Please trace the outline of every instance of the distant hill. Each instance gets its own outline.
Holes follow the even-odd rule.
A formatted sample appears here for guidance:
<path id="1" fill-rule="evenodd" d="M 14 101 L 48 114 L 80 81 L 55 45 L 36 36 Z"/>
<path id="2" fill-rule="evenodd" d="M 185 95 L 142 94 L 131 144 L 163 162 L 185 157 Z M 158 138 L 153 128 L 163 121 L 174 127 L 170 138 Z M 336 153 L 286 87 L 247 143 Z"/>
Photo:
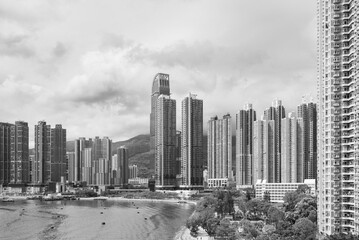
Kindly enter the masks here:
<path id="1" fill-rule="evenodd" d="M 112 142 L 112 155 L 115 154 L 118 147 L 125 146 L 129 149 L 129 165 L 137 164 L 139 171 L 139 177 L 151 177 L 154 173 L 154 152 L 150 150 L 149 142 L 150 140 L 150 134 L 142 134 L 144 135 L 139 135 L 124 141 Z M 67 141 L 66 146 L 67 152 L 74 152 L 74 141 Z"/>
<path id="2" fill-rule="evenodd" d="M 129 149 L 129 165 L 136 164 L 138 167 L 139 173 L 139 177 L 143 177 L 148 178 L 154 175 L 154 151 L 150 151 L 150 137 L 149 133 L 144 135 L 139 135 L 130 139 L 125 141 L 113 142 L 112 145 L 112 154 L 115 154 L 118 147 L 125 146 Z"/>

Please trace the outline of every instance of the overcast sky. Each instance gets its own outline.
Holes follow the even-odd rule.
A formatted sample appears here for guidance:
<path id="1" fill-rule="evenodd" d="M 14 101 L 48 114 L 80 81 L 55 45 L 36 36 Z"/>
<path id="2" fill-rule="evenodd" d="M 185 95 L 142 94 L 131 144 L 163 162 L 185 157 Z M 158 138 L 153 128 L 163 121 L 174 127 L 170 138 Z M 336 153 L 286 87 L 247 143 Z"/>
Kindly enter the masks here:
<path id="1" fill-rule="evenodd" d="M 30 141 L 33 141 L 34 125 L 41 119 L 54 126 L 57 122 L 67 129 L 68 141 L 80 137 L 108 136 L 115 140 L 124 140 L 139 134 L 149 133 L 150 94 L 153 77 L 158 72 L 169 73 L 172 97 L 177 100 L 178 118 L 177 127 L 180 131 L 180 114 L 181 102 L 188 92 L 196 93 L 204 102 L 204 123 L 213 115 L 221 116 L 229 112 L 235 119 L 235 114 L 246 103 L 252 103 L 259 116 L 274 98 L 281 99 L 286 109 L 293 110 L 301 101 L 302 95 L 312 95 L 316 100 L 316 1 L 310 0 L 232 0 L 217 1 L 205 0 L 130 0 L 126 1 L 110 0 L 69 0 L 65 1 L 29 0 L 24 1 L 2 0 L 0 6 L 0 122 L 27 121 L 30 126 Z"/>

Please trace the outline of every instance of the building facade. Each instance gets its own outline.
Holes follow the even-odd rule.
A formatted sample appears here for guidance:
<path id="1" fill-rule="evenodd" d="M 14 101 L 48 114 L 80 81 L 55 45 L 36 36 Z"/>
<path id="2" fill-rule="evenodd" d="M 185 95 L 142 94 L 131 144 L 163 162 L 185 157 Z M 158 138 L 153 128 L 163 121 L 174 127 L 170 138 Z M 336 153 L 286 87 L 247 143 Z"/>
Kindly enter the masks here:
<path id="1" fill-rule="evenodd" d="M 320 233 L 329 234 L 345 232 L 359 233 L 359 160 L 358 149 L 359 129 L 358 120 L 359 106 L 357 90 L 359 86 L 357 66 L 357 49 L 359 41 L 358 36 L 358 0 L 318 0 L 318 65 L 318 114 L 319 118 L 318 127 L 318 222 Z"/>
<path id="2" fill-rule="evenodd" d="M 40 121 L 35 127 L 35 157 L 33 165 L 33 182 L 36 183 L 47 184 L 50 182 L 61 182 L 61 177 L 65 177 L 66 173 L 66 129 L 62 129 L 62 125 L 58 124 L 52 130 L 50 125 L 46 125 L 46 121 Z"/>
<path id="3" fill-rule="evenodd" d="M 92 148 L 93 146 L 93 141 L 91 138 L 87 140 L 85 138 L 81 137 L 81 138 L 75 140 L 75 154 L 74 171 L 74 175 L 73 182 L 78 182 L 83 181 L 83 173 L 82 175 L 84 165 L 83 152 L 85 148 Z M 92 156 L 90 161 L 92 162 Z"/>
<path id="4" fill-rule="evenodd" d="M 181 170 L 182 180 L 182 186 L 192 188 L 190 187 L 203 186 L 203 118 L 203 100 L 197 99 L 195 94 L 189 94 L 182 102 L 182 142 L 181 146 L 182 156 Z"/>
<path id="5" fill-rule="evenodd" d="M 297 145 L 298 140 L 297 127 L 298 129 L 297 119 L 293 113 L 290 113 L 287 118 L 282 118 L 281 128 L 282 126 L 281 135 L 281 155 L 282 153 L 281 162 L 281 183 L 294 183 L 298 182 L 297 178 L 298 174 L 297 175 L 298 167 L 297 161 L 298 153 Z"/>
<path id="6" fill-rule="evenodd" d="M 274 120 L 258 120 L 253 123 L 253 185 L 259 180 L 264 180 L 269 183 L 275 182 L 275 124 Z"/>
<path id="7" fill-rule="evenodd" d="M 130 165 L 129 168 L 129 179 L 139 178 L 138 177 L 138 166 L 136 165 Z"/>
<path id="8" fill-rule="evenodd" d="M 50 142 L 51 170 L 51 178 L 50 178 L 52 182 L 59 182 L 61 181 L 61 177 L 65 177 L 66 173 L 66 129 L 63 129 L 61 124 L 56 124 L 55 128 L 51 129 L 50 136 Z"/>
<path id="9" fill-rule="evenodd" d="M 225 115 L 220 120 L 217 116 L 210 119 L 208 122 L 207 158 L 208 172 L 208 186 L 211 187 L 214 179 L 227 179 L 226 183 L 227 182 L 232 179 L 232 138 L 231 117 L 229 114 Z"/>
<path id="10" fill-rule="evenodd" d="M 75 152 L 68 152 L 66 153 L 67 157 L 67 173 L 68 171 L 67 178 L 68 182 L 75 182 Z"/>
<path id="11" fill-rule="evenodd" d="M 253 161 L 253 124 L 256 119 L 256 112 L 252 108 L 252 104 L 246 104 L 244 109 L 239 111 L 236 116 L 236 185 L 251 185 L 255 184 L 253 175 L 257 164 L 258 163 Z"/>
<path id="12" fill-rule="evenodd" d="M 120 182 L 121 185 L 125 185 L 128 184 L 129 174 L 129 160 L 128 162 L 129 155 L 128 148 L 127 148 L 124 146 L 117 148 L 117 155 L 119 163 Z"/>
<path id="13" fill-rule="evenodd" d="M 159 187 L 174 187 L 176 183 L 176 101 L 168 96 L 164 95 L 160 95 L 157 99 L 156 119 L 155 138 L 155 164 L 156 186 Z"/>
<path id="14" fill-rule="evenodd" d="M 285 109 L 282 104 L 281 100 L 276 100 L 272 102 L 272 106 L 265 110 L 264 115 L 264 120 L 273 120 L 274 122 L 274 133 L 275 141 L 274 148 L 275 146 L 274 163 L 274 182 L 280 182 L 281 180 L 281 122 L 282 118 L 285 118 Z"/>
<path id="15" fill-rule="evenodd" d="M 303 173 L 303 179 L 317 179 L 317 105 L 311 101 L 312 102 L 306 103 L 304 102 L 297 107 L 297 115 L 298 119 L 301 119 L 302 130 L 303 154 L 303 166 L 304 164 Z"/>
<path id="16" fill-rule="evenodd" d="M 14 125 L 11 126 L 11 147 L 10 180 L 11 183 L 19 184 L 28 183 L 29 181 L 29 128 L 27 122 L 20 121 L 16 121 Z"/>
<path id="17" fill-rule="evenodd" d="M 35 158 L 33 164 L 33 182 L 40 184 L 49 183 L 51 180 L 51 125 L 46 125 L 46 121 L 39 121 L 37 125 L 35 125 L 35 132 L 34 136 L 35 140 Z"/>

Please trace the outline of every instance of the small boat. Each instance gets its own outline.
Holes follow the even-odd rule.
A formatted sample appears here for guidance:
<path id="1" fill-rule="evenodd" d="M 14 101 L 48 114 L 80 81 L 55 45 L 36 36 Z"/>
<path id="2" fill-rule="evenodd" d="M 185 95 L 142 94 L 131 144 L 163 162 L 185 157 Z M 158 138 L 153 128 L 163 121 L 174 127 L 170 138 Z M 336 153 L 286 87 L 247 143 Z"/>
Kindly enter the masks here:
<path id="1" fill-rule="evenodd" d="M 39 200 L 43 197 L 35 195 L 34 195 L 33 196 L 29 196 L 25 199 L 30 200 Z"/>
<path id="2" fill-rule="evenodd" d="M 49 195 L 42 198 L 44 201 L 60 201 L 64 199 L 61 195 L 55 195 L 47 194 Z"/>
<path id="3" fill-rule="evenodd" d="M 14 202 L 14 199 L 8 197 L 4 197 L 2 200 L 2 202 Z"/>
<path id="4" fill-rule="evenodd" d="M 108 197 L 105 197 L 101 196 L 99 197 L 95 197 L 94 200 L 100 200 L 104 201 L 108 199 Z"/>

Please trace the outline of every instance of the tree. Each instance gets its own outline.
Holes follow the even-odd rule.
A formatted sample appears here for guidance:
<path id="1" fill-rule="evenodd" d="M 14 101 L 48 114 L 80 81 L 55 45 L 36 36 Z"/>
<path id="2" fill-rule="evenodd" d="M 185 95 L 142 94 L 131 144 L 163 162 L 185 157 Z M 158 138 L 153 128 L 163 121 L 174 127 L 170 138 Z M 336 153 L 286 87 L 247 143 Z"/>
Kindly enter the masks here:
<path id="1" fill-rule="evenodd" d="M 266 225 L 262 228 L 262 232 L 265 234 L 270 234 L 274 232 L 275 232 L 276 228 L 272 225 Z"/>
<path id="2" fill-rule="evenodd" d="M 234 210 L 234 201 L 230 192 L 228 191 L 217 191 L 216 193 L 217 201 L 216 208 L 216 212 L 222 216 L 227 213 L 232 213 Z"/>
<path id="3" fill-rule="evenodd" d="M 313 211 L 310 211 L 308 218 L 310 220 L 314 223 L 316 224 L 317 222 L 317 211 L 315 210 L 311 210 Z"/>
<path id="4" fill-rule="evenodd" d="M 306 218 L 301 218 L 296 221 L 297 222 L 293 225 L 293 229 L 296 235 L 297 235 L 302 239 L 315 239 L 315 236 L 317 228 L 315 224 L 313 222 Z"/>
<path id="5" fill-rule="evenodd" d="M 285 213 L 277 208 L 273 206 L 270 206 L 267 213 L 268 218 L 268 222 L 271 223 L 275 223 L 276 226 L 276 228 L 279 221 L 283 221 L 285 217 Z"/>
<path id="6" fill-rule="evenodd" d="M 236 213 L 237 216 L 241 218 L 245 218 L 246 220 L 247 216 L 247 212 L 248 214 L 246 203 L 244 199 L 242 198 L 238 198 L 234 200 L 234 201 L 237 206 L 239 210 Z"/>
<path id="7" fill-rule="evenodd" d="M 198 216 L 198 214 L 195 214 L 191 216 L 186 222 L 186 226 L 190 231 L 192 236 L 196 236 L 198 232 L 198 228 L 200 225 L 200 220 Z"/>
<path id="8" fill-rule="evenodd" d="M 198 217 L 199 225 L 208 233 L 212 232 L 213 230 L 211 229 L 215 226 L 211 225 L 208 225 L 208 222 L 212 219 L 214 219 L 214 212 L 215 214 L 214 208 L 207 208 L 198 213 Z M 219 220 L 218 221 L 219 223 Z M 215 233 L 215 230 L 214 231 Z"/>
<path id="9" fill-rule="evenodd" d="M 308 185 L 304 184 L 303 185 L 299 185 L 296 191 L 298 194 L 310 194 L 310 191 L 311 189 Z"/>
<path id="10" fill-rule="evenodd" d="M 247 189 L 246 192 L 246 197 L 247 201 L 248 201 L 252 199 L 250 189 Z"/>
<path id="11" fill-rule="evenodd" d="M 270 196 L 270 192 L 269 191 L 265 191 L 264 193 L 263 200 L 267 202 L 270 202 L 271 201 Z"/>
<path id="12" fill-rule="evenodd" d="M 357 240 L 359 237 L 358 235 L 352 235 L 352 233 L 338 233 L 340 234 L 335 234 L 325 237 L 324 240 Z"/>
<path id="13" fill-rule="evenodd" d="M 300 218 L 308 217 L 312 211 L 314 211 L 316 217 L 317 206 L 317 202 L 316 198 L 310 197 L 306 197 L 302 199 L 295 205 L 295 212 L 299 215 L 299 219 Z M 316 223 L 316 219 L 315 222 L 313 223 Z"/>
<path id="14" fill-rule="evenodd" d="M 265 220 L 270 204 L 261 200 L 257 199 L 253 199 L 247 202 L 247 204 L 248 218 L 251 220 Z"/>
<path id="15" fill-rule="evenodd" d="M 225 239 L 234 240 L 236 239 L 236 235 L 237 231 L 236 226 L 231 225 L 229 220 L 227 219 L 223 219 L 222 221 L 221 219 L 219 226 L 217 226 L 216 233 L 216 237 L 225 238 Z"/>
<path id="16" fill-rule="evenodd" d="M 298 193 L 297 191 L 289 191 L 291 192 L 287 192 L 283 198 L 284 202 L 285 209 L 286 213 L 288 211 L 293 211 L 295 208 L 296 204 L 300 201 L 305 197 L 308 196 L 302 193 Z"/>
<path id="17" fill-rule="evenodd" d="M 239 234 L 246 239 L 253 239 L 260 235 L 259 234 L 259 233 L 253 224 L 249 221 L 244 219 L 245 220 L 243 220 L 239 222 L 239 226 L 242 228 L 242 232 Z"/>
<path id="18" fill-rule="evenodd" d="M 199 201 L 196 207 L 196 211 L 200 212 L 201 211 L 205 209 L 206 208 L 215 208 L 215 207 L 217 203 L 217 199 L 215 197 L 211 196 L 207 196 L 205 197 Z"/>
<path id="19" fill-rule="evenodd" d="M 206 221 L 204 226 L 203 227 L 203 228 L 207 233 L 209 236 L 214 236 L 216 232 L 218 226 L 220 222 L 221 221 L 217 218 L 213 218 L 215 217 L 211 218 Z"/>

